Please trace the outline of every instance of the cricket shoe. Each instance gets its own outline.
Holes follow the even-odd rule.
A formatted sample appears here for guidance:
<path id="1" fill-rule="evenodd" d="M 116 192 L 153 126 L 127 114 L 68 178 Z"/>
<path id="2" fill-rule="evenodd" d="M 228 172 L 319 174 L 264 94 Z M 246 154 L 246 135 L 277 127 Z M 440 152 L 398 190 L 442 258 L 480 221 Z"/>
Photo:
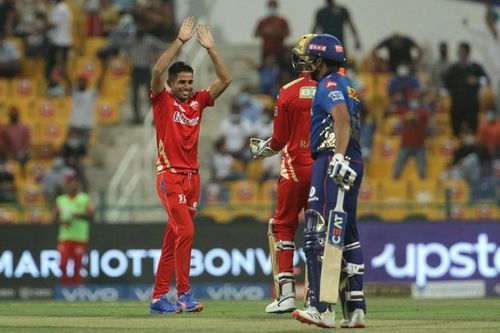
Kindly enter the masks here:
<path id="1" fill-rule="evenodd" d="M 178 307 L 174 304 L 169 301 L 166 295 L 160 295 L 160 299 L 156 300 L 149 305 L 149 313 L 157 315 L 174 314 L 179 312 Z"/>
<path id="2" fill-rule="evenodd" d="M 348 315 L 349 319 L 345 319 L 345 318 L 341 320 L 340 325 L 341 328 L 365 328 L 365 315 L 363 310 L 361 309 L 356 309 Z"/>
<path id="3" fill-rule="evenodd" d="M 182 312 L 199 312 L 203 310 L 204 306 L 196 300 L 193 296 L 191 291 L 187 291 L 179 296 L 177 302 L 177 306 L 179 311 Z"/>
<path id="4" fill-rule="evenodd" d="M 328 309 L 325 312 L 321 313 L 313 306 L 309 305 L 306 309 L 302 310 L 296 310 L 291 314 L 294 318 L 303 323 L 314 325 L 323 328 L 335 328 L 335 314 Z"/>
<path id="5" fill-rule="evenodd" d="M 265 311 L 270 314 L 278 314 L 289 313 L 293 312 L 296 308 L 295 301 L 295 297 L 293 296 L 289 296 L 291 297 L 284 297 L 277 299 L 275 299 L 271 304 L 267 305 Z"/>

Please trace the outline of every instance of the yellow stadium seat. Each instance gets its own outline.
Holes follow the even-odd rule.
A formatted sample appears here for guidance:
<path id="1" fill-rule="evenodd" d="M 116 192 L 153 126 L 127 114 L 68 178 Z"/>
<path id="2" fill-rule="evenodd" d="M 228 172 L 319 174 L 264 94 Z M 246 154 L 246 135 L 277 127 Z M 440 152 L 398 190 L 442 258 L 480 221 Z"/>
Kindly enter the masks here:
<path id="1" fill-rule="evenodd" d="M 9 81 L 3 78 L 0 78 L 0 102 L 2 102 L 6 100 L 9 93 Z"/>
<path id="2" fill-rule="evenodd" d="M 5 205 L 0 205 L 0 225 L 3 224 L 13 224 L 18 223 L 20 219 L 19 220 L 20 215 L 17 208 L 15 206 Z"/>
<path id="3" fill-rule="evenodd" d="M 26 175 L 25 180 L 29 183 L 39 184 L 42 180 L 47 171 L 51 168 L 52 164 L 52 160 L 40 160 L 34 159 L 29 161 L 26 165 Z"/>
<path id="4" fill-rule="evenodd" d="M 85 47 L 84 57 L 90 57 L 88 58 L 96 57 L 97 55 L 97 51 L 102 48 L 106 46 L 108 42 L 106 38 L 104 37 L 87 37 L 84 43 Z"/>
<path id="5" fill-rule="evenodd" d="M 128 81 L 128 80 L 130 76 L 130 67 L 131 67 L 130 63 L 126 58 L 120 57 L 113 57 L 110 61 L 108 66 L 108 70 L 106 74 L 112 78 L 114 80 L 124 79 Z"/>
<path id="6" fill-rule="evenodd" d="M 380 192 L 381 202 L 388 204 L 403 204 L 407 203 L 411 200 L 410 193 L 410 185 L 408 181 L 399 179 L 401 180 L 386 181 L 380 182 Z"/>
<path id="7" fill-rule="evenodd" d="M 372 157 L 366 164 L 366 177 L 370 179 L 379 180 L 385 179 L 390 181 L 392 178 L 393 170 L 394 158 L 382 159 L 383 158 Z"/>
<path id="8" fill-rule="evenodd" d="M 67 120 L 61 120 L 57 119 L 48 119 L 40 123 L 39 130 L 39 144 L 50 144 L 56 147 L 60 147 L 64 142 L 66 140 L 68 127 Z"/>
<path id="9" fill-rule="evenodd" d="M 360 187 L 358 198 L 359 203 L 374 203 L 379 201 L 380 199 L 380 184 L 377 180 L 364 178 Z"/>
<path id="10" fill-rule="evenodd" d="M 258 184 L 254 181 L 248 180 L 239 180 L 232 182 L 228 183 L 229 191 L 229 200 L 234 216 L 250 216 L 259 219 L 262 214 L 259 199 L 259 188 Z"/>
<path id="11" fill-rule="evenodd" d="M 497 220 L 498 222 L 497 210 L 499 209 L 492 204 L 478 204 L 471 207 L 469 207 L 469 213 L 468 218 L 479 221 L 484 220 Z"/>
<path id="12" fill-rule="evenodd" d="M 469 201 L 469 187 L 465 180 L 461 179 L 453 179 L 444 181 L 441 190 L 445 192 L 446 188 L 449 192 L 451 201 L 454 203 L 465 203 Z"/>
<path id="13" fill-rule="evenodd" d="M 38 81 L 34 79 L 24 78 L 17 78 L 12 81 L 12 95 L 14 99 L 33 99 L 39 96 L 39 92 Z"/>
<path id="14" fill-rule="evenodd" d="M 63 103 L 57 98 L 40 98 L 35 100 L 35 105 L 33 109 L 33 116 L 41 122 L 48 121 L 58 120 L 62 122 L 69 120 L 70 113 L 70 109 L 65 107 Z"/>
<path id="15" fill-rule="evenodd" d="M 262 160 L 253 159 L 248 163 L 246 171 L 248 179 L 255 180 L 253 181 L 258 181 L 261 176 L 263 171 L 262 166 Z"/>
<path id="16" fill-rule="evenodd" d="M 101 70 L 101 65 L 98 59 L 89 57 L 90 58 L 78 58 L 72 73 L 70 74 L 75 78 L 81 75 L 85 76 L 88 80 L 90 86 L 95 86 L 98 77 L 99 77 Z"/>
<path id="17" fill-rule="evenodd" d="M 19 200 L 23 205 L 30 206 L 40 206 L 45 204 L 43 193 L 41 185 L 33 183 L 26 183 L 18 192 L 19 196 L 20 196 Z"/>
<path id="18" fill-rule="evenodd" d="M 262 215 L 263 219 L 266 220 L 272 217 L 276 206 L 277 194 L 277 187 L 278 183 L 276 179 L 270 179 L 262 183 L 260 187 L 260 191 L 259 200 L 261 205 Z"/>
<path id="19" fill-rule="evenodd" d="M 392 206 L 387 206 L 382 209 L 379 210 L 379 214 L 383 220 L 391 222 L 402 222 L 408 215 L 408 209 L 405 207 L 397 205 L 390 205 Z"/>
<path id="20" fill-rule="evenodd" d="M 99 98 L 95 110 L 95 115 L 97 123 L 102 124 L 115 124 L 119 121 L 120 117 L 119 116 L 119 112 L 117 104 L 115 101 L 109 99 Z"/>
<path id="21" fill-rule="evenodd" d="M 374 143 L 373 158 L 377 158 L 387 160 L 393 160 L 397 156 L 400 146 L 400 138 L 397 136 L 393 137 L 381 137 L 379 142 L 377 139 Z"/>
<path id="22" fill-rule="evenodd" d="M 50 210 L 46 207 L 44 206 L 33 206 L 31 207 L 27 207 L 27 208 L 24 213 L 22 219 L 24 223 L 31 224 L 48 224 L 52 222 L 52 214 Z"/>
<path id="23" fill-rule="evenodd" d="M 231 221 L 233 217 L 233 215 L 232 211 L 227 208 L 226 206 L 220 205 L 213 206 L 211 205 L 207 205 L 201 209 L 200 214 L 199 212 L 200 217 L 209 217 L 214 219 L 216 223 L 227 223 Z"/>

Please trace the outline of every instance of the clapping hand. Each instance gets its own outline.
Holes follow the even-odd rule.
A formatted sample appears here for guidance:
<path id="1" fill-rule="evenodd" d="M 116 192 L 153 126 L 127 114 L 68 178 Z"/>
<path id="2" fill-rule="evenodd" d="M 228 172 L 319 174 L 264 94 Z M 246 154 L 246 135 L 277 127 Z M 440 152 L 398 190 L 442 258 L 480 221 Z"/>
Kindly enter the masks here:
<path id="1" fill-rule="evenodd" d="M 214 39 L 211 33 L 205 25 L 198 25 L 197 28 L 197 39 L 201 46 L 208 50 L 209 49 L 213 48 L 215 44 Z"/>
<path id="2" fill-rule="evenodd" d="M 191 16 L 184 19 L 179 30 L 178 37 L 179 40 L 184 43 L 188 41 L 193 36 L 195 23 L 195 16 Z"/>

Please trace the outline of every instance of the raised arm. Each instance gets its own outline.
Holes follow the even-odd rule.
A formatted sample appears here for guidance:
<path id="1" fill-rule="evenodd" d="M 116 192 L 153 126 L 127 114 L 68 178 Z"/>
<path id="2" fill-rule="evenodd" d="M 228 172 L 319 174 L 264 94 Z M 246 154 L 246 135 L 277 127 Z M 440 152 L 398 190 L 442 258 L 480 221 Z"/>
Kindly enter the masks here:
<path id="1" fill-rule="evenodd" d="M 198 25 L 197 30 L 197 38 L 200 45 L 206 49 L 210 57 L 214 67 L 217 78 L 210 86 L 208 89 L 212 98 L 215 100 L 217 98 L 224 92 L 231 82 L 231 78 L 230 74 L 229 69 L 225 63 L 217 49 L 216 49 L 214 40 L 212 35 L 206 26 L 202 25 Z"/>
<path id="2" fill-rule="evenodd" d="M 177 55 L 181 48 L 183 44 L 189 40 L 192 36 L 194 31 L 195 19 L 193 16 L 187 18 L 182 22 L 177 39 L 165 50 L 154 65 L 152 71 L 151 87 L 153 94 L 157 94 L 161 92 L 164 88 L 165 84 L 164 78 L 164 74 L 170 64 Z"/>

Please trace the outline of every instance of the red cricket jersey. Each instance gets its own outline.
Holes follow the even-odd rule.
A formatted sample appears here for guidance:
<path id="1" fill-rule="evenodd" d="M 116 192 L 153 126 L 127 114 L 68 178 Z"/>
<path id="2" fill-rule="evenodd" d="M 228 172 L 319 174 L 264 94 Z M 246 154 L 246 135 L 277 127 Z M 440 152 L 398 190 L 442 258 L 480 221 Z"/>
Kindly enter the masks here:
<path id="1" fill-rule="evenodd" d="M 313 163 L 309 146 L 310 138 L 310 118 L 311 106 L 315 91 L 317 82 L 311 79 L 310 73 L 301 73 L 299 78 L 285 85 L 280 89 L 274 116 L 273 135 L 270 144 L 271 149 L 278 151 L 285 147 L 282 157 L 281 168 L 281 177 L 295 181 L 308 181 L 311 179 L 300 179 L 309 177 L 311 172 L 308 172 L 302 177 L 303 172 L 297 171 L 310 168 Z"/>
<path id="2" fill-rule="evenodd" d="M 160 173 L 168 169 L 173 173 L 192 172 L 198 172 L 198 143 L 201 120 L 204 108 L 215 104 L 208 90 L 202 90 L 195 93 L 184 102 L 179 101 L 168 91 L 165 89 L 155 96 L 150 90 L 150 98 L 152 102 L 154 121 L 156 132 L 158 154 L 157 165 L 157 172 Z"/>

